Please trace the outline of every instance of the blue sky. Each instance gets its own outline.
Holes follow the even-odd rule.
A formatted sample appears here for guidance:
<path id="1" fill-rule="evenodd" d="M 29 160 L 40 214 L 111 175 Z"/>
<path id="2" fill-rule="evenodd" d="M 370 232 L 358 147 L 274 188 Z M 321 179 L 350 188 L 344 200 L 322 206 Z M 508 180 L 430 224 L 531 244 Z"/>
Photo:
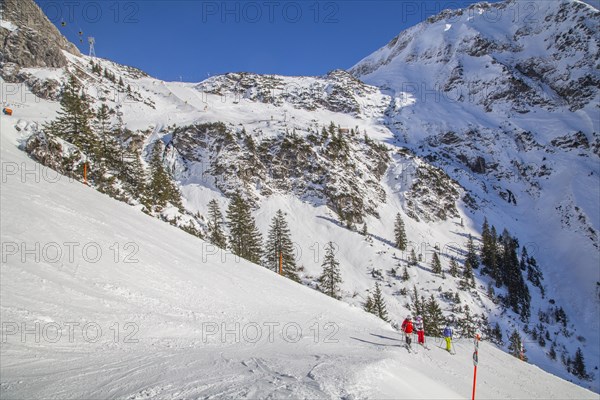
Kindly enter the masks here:
<path id="1" fill-rule="evenodd" d="M 135 66 L 160 79 L 196 82 L 218 73 L 245 71 L 267 74 L 296 75 L 321 75 L 337 68 L 346 69 L 385 44 L 403 30 L 446 8 L 461 8 L 475 2 L 471 0 L 375 1 L 287 1 L 283 0 L 239 1 L 97 1 L 79 0 L 69 1 L 35 0 L 53 23 L 84 52 L 88 52 L 86 36 L 96 37 L 96 55 L 124 64 Z M 78 34 L 81 30 L 84 41 L 81 45 Z"/>

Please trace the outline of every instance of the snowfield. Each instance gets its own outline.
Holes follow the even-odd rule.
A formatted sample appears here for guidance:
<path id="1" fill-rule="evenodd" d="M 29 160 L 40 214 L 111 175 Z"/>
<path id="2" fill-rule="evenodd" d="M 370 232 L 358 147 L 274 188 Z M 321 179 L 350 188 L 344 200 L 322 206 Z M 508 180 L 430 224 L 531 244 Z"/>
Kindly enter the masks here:
<path id="1" fill-rule="evenodd" d="M 311 289 L 282 278 L 263 268 L 215 251 L 203 241 L 74 181 L 61 177 L 30 160 L 17 146 L 24 136 L 23 121 L 41 123 L 57 105 L 31 102 L 22 104 L 18 117 L 0 116 L 2 176 L 1 205 L 2 262 L 0 272 L 1 335 L 0 393 L 3 398 L 19 399 L 114 398 L 124 399 L 167 398 L 463 398 L 471 396 L 472 371 L 472 342 L 458 339 L 454 356 L 441 349 L 433 338 L 428 338 L 429 349 L 410 354 L 403 346 L 401 335 L 384 322 L 357 307 L 331 299 Z M 477 398 L 581 398 L 598 399 L 598 395 L 518 360 L 491 345 L 482 342 L 479 357 Z"/>

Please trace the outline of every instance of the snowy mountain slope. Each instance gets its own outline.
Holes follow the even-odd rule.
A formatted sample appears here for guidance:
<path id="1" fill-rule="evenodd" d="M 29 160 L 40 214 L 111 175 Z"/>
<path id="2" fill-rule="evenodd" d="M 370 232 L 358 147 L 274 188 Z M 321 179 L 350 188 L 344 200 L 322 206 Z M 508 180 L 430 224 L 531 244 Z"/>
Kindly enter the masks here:
<path id="1" fill-rule="evenodd" d="M 463 260 L 467 235 L 478 235 L 484 215 L 501 230 L 505 226 L 532 250 L 543 268 L 548 295 L 544 300 L 533 286 L 532 325 L 536 324 L 537 311 L 552 308 L 551 299 L 569 311 L 571 337 L 562 337 L 559 323 L 549 323 L 553 338 L 572 356 L 578 346 L 584 347 L 589 371 L 598 365 L 598 306 L 596 288 L 598 255 L 590 229 L 598 230 L 598 170 L 593 132 L 598 132 L 592 101 L 578 111 L 568 111 L 559 100 L 529 104 L 529 96 L 516 99 L 486 94 L 514 92 L 510 77 L 480 73 L 487 68 L 457 51 L 470 75 L 479 77 L 479 82 L 465 82 L 465 77 L 453 80 L 463 89 L 486 87 L 482 95 L 463 104 L 446 95 L 435 101 L 419 93 L 405 95 L 392 85 L 403 80 L 379 81 L 372 75 L 360 77 L 384 90 L 364 84 L 339 70 L 322 77 L 279 77 L 250 74 L 226 74 L 200 83 L 162 82 L 134 69 L 98 58 L 93 61 L 125 81 L 123 86 L 91 71 L 89 58 L 64 54 L 70 63 L 64 69 L 30 68 L 25 71 L 41 83 L 53 79 L 64 84 L 68 72 L 78 77 L 97 106 L 103 102 L 122 113 L 126 126 L 138 133 L 146 159 L 158 139 L 166 143 L 165 163 L 178 181 L 187 211 L 207 215 L 207 203 L 214 197 L 225 210 L 231 189 L 241 187 L 254 201 L 258 223 L 263 235 L 277 208 L 286 211 L 296 245 L 304 282 L 312 286 L 321 269 L 322 246 L 332 239 L 340 248 L 344 301 L 359 307 L 376 280 L 382 283 L 392 320 L 405 316 L 412 297 L 401 292 L 416 285 L 423 295 L 436 295 L 448 317 L 462 318 L 456 307 L 468 305 L 473 315 L 485 314 L 491 322 L 500 322 L 505 340 L 513 329 L 521 331 L 525 325 L 486 295 L 487 278 L 478 278 L 476 291 L 460 291 L 458 280 L 432 275 L 429 264 L 436 243 L 441 250 L 443 267 L 447 268 L 451 255 Z M 310 143 L 309 138 L 331 123 L 359 132 L 349 139 L 351 165 L 328 162 L 325 157 L 315 157 L 307 165 L 329 172 L 333 179 L 317 188 L 305 164 L 298 168 L 299 173 L 278 176 L 293 159 L 280 150 L 286 137 L 296 132 L 302 146 L 310 145 L 310 154 L 322 155 L 328 143 Z M 429 49 L 428 31 L 424 28 L 416 62 L 410 69 L 400 61 L 389 74 L 396 79 L 402 77 L 424 90 L 446 73 L 444 52 Z M 368 184 L 377 190 L 359 191 L 353 196 L 373 205 L 370 213 L 358 206 L 352 209 L 367 225 L 374 242 L 343 226 L 341 206 L 298 189 L 314 185 L 314 193 L 344 193 L 352 182 L 362 190 Z M 394 216 L 399 212 L 405 218 L 409 241 L 424 261 L 412 269 L 407 283 L 387 274 L 409 257 L 391 246 Z M 199 151 L 205 140 L 194 136 L 197 125 L 222 122 L 236 143 L 219 151 Z M 24 89 L 7 98 L 24 127 L 29 120 L 46 121 L 54 117 L 57 106 L 43 101 L 35 116 L 26 111 L 32 100 L 22 96 Z M 549 361 L 546 351 L 529 338 L 526 344 L 530 361 L 553 373 L 573 380 L 559 361 Z M 363 134 L 386 146 L 389 158 L 382 174 L 368 170 L 375 157 L 363 157 L 369 148 Z M 254 164 L 247 161 L 243 130 L 258 143 L 276 141 L 266 149 L 273 159 L 262 157 Z M 449 27 L 447 45 L 465 39 Z M 210 132 L 208 144 L 215 147 L 223 143 L 217 132 Z M 507 45 L 484 44 L 482 48 L 518 50 L 508 41 Z M 479 20 L 478 29 L 502 28 L 511 24 L 491 25 Z M 445 293 L 459 294 L 459 305 L 443 299 Z M 508 188 L 517 197 L 516 204 L 507 204 Z M 442 32 L 448 21 L 440 19 L 432 23 Z M 534 110 L 522 117 L 513 111 L 530 107 Z M 468 53 L 479 40 L 461 44 Z M 598 372 L 593 383 L 579 382 L 597 390 Z M 563 264 L 578 272 L 564 276 Z M 249 169 L 247 182 L 239 178 Z M 25 134 L 37 133 L 34 124 Z M 440 52 L 441 59 L 425 57 Z M 538 27 L 534 31 L 544 33 L 548 27 Z M 54 97 L 58 95 L 59 85 L 54 85 Z M 202 218 L 196 227 L 204 229 Z M 381 270 L 381 279 L 372 270 Z M 569 98 L 574 104 L 583 99 Z M 467 37 L 478 37 L 470 30 Z M 580 129 L 586 140 L 576 133 Z"/>
<path id="2" fill-rule="evenodd" d="M 3 165 L 17 166 L 20 170 L 6 169 L 1 194 L 3 259 L 0 271 L 2 319 L 1 390 L 3 398 L 173 398 L 339 397 L 354 398 L 461 398 L 470 394 L 471 373 L 470 344 L 467 340 L 456 343 L 457 356 L 451 356 L 430 342 L 431 350 L 409 355 L 398 343 L 399 334 L 361 310 L 329 298 L 246 262 L 203 257 L 203 242 L 68 178 L 42 179 L 44 168 L 29 159 L 17 146 L 24 136 L 13 127 L 13 118 L 1 116 L 1 156 Z M 596 398 L 595 394 L 553 376 L 483 343 L 481 347 L 478 394 L 482 398 Z M 272 341 L 266 329 L 258 341 L 250 327 L 265 327 L 270 322 L 298 324 L 303 336 L 297 340 L 295 331 L 289 330 L 289 341 L 282 338 L 276 325 Z M 24 105 L 20 114 L 32 122 L 42 122 L 49 104 Z M 238 340 L 231 332 L 223 338 L 208 331 L 223 324 L 231 330 L 236 322 L 242 326 Z M 79 250 L 92 243 L 103 252 L 100 256 Z M 70 260 L 65 243 L 78 243 Z M 338 329 L 330 337 L 325 324 L 333 323 Z M 26 253 L 37 244 L 45 251 Z M 314 336 L 315 324 L 321 328 L 317 341 Z M 25 171 L 39 171 L 36 175 L 20 176 Z M 115 260 L 114 245 L 122 251 Z M 53 251 L 64 250 L 59 258 Z M 135 243 L 133 252 L 126 243 Z"/>
<path id="3" fill-rule="evenodd" d="M 476 199 L 473 220 L 480 224 L 484 215 L 493 225 L 506 226 L 536 250 L 536 258 L 542 261 L 548 286 L 554 291 L 550 298 L 561 298 L 578 326 L 593 326 L 587 330 L 589 343 L 598 343 L 598 291 L 600 256 L 598 245 L 600 189 L 598 156 L 600 125 L 598 105 L 600 101 L 598 62 L 600 35 L 598 10 L 578 1 L 508 1 L 492 4 L 480 3 L 458 11 L 447 11 L 401 33 L 387 45 L 361 61 L 350 70 L 359 79 L 380 87 L 395 100 L 390 106 L 386 123 L 402 144 L 441 168 L 460 183 Z M 598 359 L 598 346 L 592 346 L 593 358 Z"/>

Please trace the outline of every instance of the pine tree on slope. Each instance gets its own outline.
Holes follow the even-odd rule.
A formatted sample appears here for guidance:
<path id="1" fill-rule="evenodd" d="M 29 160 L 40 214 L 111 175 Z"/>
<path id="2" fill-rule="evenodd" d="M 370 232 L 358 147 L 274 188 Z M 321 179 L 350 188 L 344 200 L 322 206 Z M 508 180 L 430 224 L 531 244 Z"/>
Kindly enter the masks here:
<path id="1" fill-rule="evenodd" d="M 408 271 L 406 265 L 403 267 L 403 271 L 401 276 L 401 280 L 404 282 L 408 281 L 410 278 L 410 274 L 409 276 Z"/>
<path id="2" fill-rule="evenodd" d="M 367 292 L 367 296 L 366 300 L 363 304 L 363 310 L 369 313 L 373 313 L 373 300 L 371 294 Z"/>
<path id="3" fill-rule="evenodd" d="M 431 266 L 432 270 L 432 272 L 436 274 L 440 274 L 442 273 L 442 269 L 440 260 L 438 255 L 437 252 L 434 252 L 433 254 Z"/>
<path id="4" fill-rule="evenodd" d="M 227 243 L 226 237 L 223 231 L 223 216 L 216 200 L 214 199 L 208 203 L 208 239 L 210 243 L 222 249 L 226 249 Z"/>
<path id="5" fill-rule="evenodd" d="M 425 308 L 425 302 L 420 299 L 419 298 L 419 294 L 416 285 L 413 285 L 413 291 L 412 298 L 413 302 L 411 306 L 412 311 L 416 317 L 418 315 L 423 315 Z"/>
<path id="6" fill-rule="evenodd" d="M 62 96 L 60 102 L 61 108 L 58 112 L 57 118 L 48 124 L 44 124 L 44 130 L 65 140 L 77 146 L 84 152 L 90 156 L 97 147 L 97 142 L 91 127 L 91 122 L 93 115 L 88 98 L 84 93 L 81 86 L 75 77 L 72 74 L 62 92 Z"/>
<path id="7" fill-rule="evenodd" d="M 471 268 L 476 269 L 480 268 L 479 267 L 479 258 L 477 254 L 477 252 L 473 239 L 471 235 L 470 234 L 468 239 L 467 246 L 467 254 L 466 258 L 469 262 L 471 266 Z"/>
<path id="8" fill-rule="evenodd" d="M 333 242 L 329 242 L 326 246 L 324 260 L 322 265 L 323 267 L 323 271 L 319 279 L 318 289 L 331 297 L 338 299 L 340 298 L 340 290 L 339 286 L 342 281 L 339 267 L 339 263 L 335 258 Z"/>
<path id="9" fill-rule="evenodd" d="M 150 204 L 160 213 L 168 203 L 182 210 L 181 195 L 177 187 L 172 181 L 168 173 L 163 166 L 162 160 L 163 146 L 161 141 L 155 143 L 152 152 L 152 157 L 150 162 L 151 172 L 151 180 L 148 189 L 148 193 Z"/>
<path id="10" fill-rule="evenodd" d="M 524 354 L 522 339 L 519 333 L 514 329 L 509 338 L 509 345 L 508 350 L 510 354 L 517 358 L 523 357 L 523 361 L 527 361 L 527 359 L 521 351 L 523 349 Z"/>
<path id="11" fill-rule="evenodd" d="M 412 248 L 408 259 L 408 266 L 416 266 L 418 263 L 417 257 L 415 252 L 414 248 Z"/>
<path id="12" fill-rule="evenodd" d="M 428 335 L 432 336 L 439 337 L 446 321 L 441 308 L 439 304 L 435 299 L 433 295 L 431 295 L 428 301 L 423 301 L 423 313 L 422 313 L 424 324 L 425 330 Z"/>
<path id="13" fill-rule="evenodd" d="M 395 221 L 394 235 L 395 239 L 395 244 L 398 249 L 405 251 L 407 247 L 407 238 L 405 230 L 404 223 L 400 214 L 401 213 L 397 213 Z"/>
<path id="14" fill-rule="evenodd" d="M 282 272 L 284 276 L 297 282 L 300 282 L 295 261 L 294 248 L 289 228 L 283 212 L 278 210 L 272 220 L 269 230 L 266 244 L 265 267 L 279 273 L 280 260 L 282 267 Z"/>
<path id="15" fill-rule="evenodd" d="M 94 126 L 95 129 L 100 138 L 100 144 L 98 152 L 100 158 L 107 160 L 118 155 L 115 151 L 114 147 L 112 147 L 112 136 L 109 136 L 111 129 L 110 125 L 111 119 L 108 106 L 103 103 L 95 113 Z M 108 162 L 109 165 L 115 165 L 111 162 Z"/>
<path id="16" fill-rule="evenodd" d="M 459 272 L 458 264 L 453 256 L 450 261 L 450 263 L 449 272 L 452 277 L 457 277 Z"/>
<path id="17" fill-rule="evenodd" d="M 583 354 L 582 350 L 578 347 L 576 351 L 575 357 L 573 361 L 572 368 L 573 374 L 581 379 L 587 380 L 590 378 L 586 370 Z"/>
<path id="18" fill-rule="evenodd" d="M 376 282 L 375 288 L 373 292 L 372 301 L 372 313 L 388 323 L 389 321 L 388 314 L 385 301 L 383 297 L 379 282 Z"/>
<path id="19" fill-rule="evenodd" d="M 464 267 L 462 279 L 460 283 L 460 285 L 461 289 L 465 290 L 470 287 L 470 288 L 474 288 L 475 286 L 475 282 L 474 277 L 473 270 L 471 267 L 469 260 L 467 259 L 464 264 Z"/>
<path id="20" fill-rule="evenodd" d="M 256 264 L 260 264 L 262 253 L 262 236 L 256 227 L 256 223 L 251 213 L 249 204 L 243 199 L 239 193 L 236 193 L 230 201 L 227 213 L 228 225 L 230 232 L 229 246 L 233 253 Z"/>

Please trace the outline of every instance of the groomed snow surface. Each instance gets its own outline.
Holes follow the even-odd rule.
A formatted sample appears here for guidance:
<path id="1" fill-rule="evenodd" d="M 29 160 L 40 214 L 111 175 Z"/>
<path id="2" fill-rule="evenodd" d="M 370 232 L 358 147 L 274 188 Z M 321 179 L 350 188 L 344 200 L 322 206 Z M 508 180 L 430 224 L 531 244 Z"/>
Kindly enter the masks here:
<path id="1" fill-rule="evenodd" d="M 2 262 L 0 272 L 0 304 L 2 335 L 0 373 L 0 394 L 3 399 L 161 398 L 469 398 L 473 373 L 471 341 L 456 341 L 456 356 L 443 351 L 433 338 L 428 338 L 429 349 L 410 354 L 403 346 L 400 334 L 378 319 L 353 306 L 329 298 L 313 290 L 286 280 L 263 268 L 214 251 L 202 241 L 77 182 L 72 182 L 36 164 L 17 148 L 20 134 L 15 128 L 15 117 L 0 116 L 2 173 L 1 216 Z M 518 360 L 488 344 L 480 344 L 477 398 L 595 398 L 599 396 Z M 32 102 L 20 115 L 39 115 Z"/>

